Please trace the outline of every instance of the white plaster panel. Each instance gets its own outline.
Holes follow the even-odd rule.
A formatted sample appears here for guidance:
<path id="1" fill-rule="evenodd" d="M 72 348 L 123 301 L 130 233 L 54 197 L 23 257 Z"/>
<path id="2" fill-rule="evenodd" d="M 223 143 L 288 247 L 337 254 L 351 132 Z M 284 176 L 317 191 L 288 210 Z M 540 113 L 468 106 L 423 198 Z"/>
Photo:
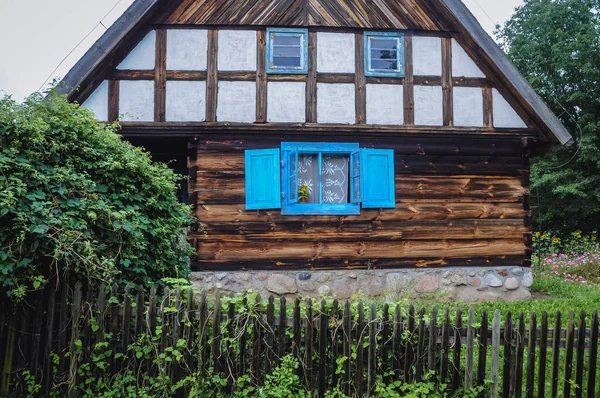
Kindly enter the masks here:
<path id="1" fill-rule="evenodd" d="M 319 32 L 317 35 L 317 71 L 321 73 L 355 73 L 355 38 L 354 34 L 342 33 L 327 33 Z"/>
<path id="2" fill-rule="evenodd" d="M 256 121 L 256 82 L 233 82 L 219 81 L 218 86 L 217 119 L 220 122 L 231 122 L 252 123 Z"/>
<path id="3" fill-rule="evenodd" d="M 86 100 L 81 106 L 87 108 L 93 112 L 99 121 L 108 121 L 108 81 L 103 81 L 98 87 Z"/>
<path id="4" fill-rule="evenodd" d="M 464 127 L 483 127 L 483 94 L 481 88 L 455 87 L 453 90 L 453 97 L 454 125 Z"/>
<path id="5" fill-rule="evenodd" d="M 453 39 L 452 42 L 452 60 L 453 76 L 460 77 L 466 77 L 485 78 L 485 75 L 457 41 Z"/>
<path id="6" fill-rule="evenodd" d="M 154 81 L 121 81 L 119 91 L 119 112 L 122 116 L 123 121 L 154 121 Z"/>
<path id="7" fill-rule="evenodd" d="M 205 121 L 206 109 L 206 82 L 202 81 L 167 81 L 166 92 L 166 121 L 180 122 L 189 121 Z"/>
<path id="8" fill-rule="evenodd" d="M 403 125 L 404 119 L 403 85 L 367 84 L 366 93 L 366 124 Z"/>
<path id="9" fill-rule="evenodd" d="M 257 35 L 256 31 L 231 30 L 220 30 L 218 33 L 218 70 L 225 71 L 255 71 L 257 67 Z"/>
<path id="10" fill-rule="evenodd" d="M 117 69 L 124 70 L 147 70 L 154 69 L 155 65 L 156 41 L 156 35 L 155 31 L 150 31 L 145 37 L 127 56 L 118 66 Z"/>
<path id="11" fill-rule="evenodd" d="M 207 69 L 207 30 L 173 30 L 167 30 L 167 70 L 198 70 L 202 71 Z"/>
<path id="12" fill-rule="evenodd" d="M 443 111 L 442 86 L 415 86 L 414 91 L 415 109 L 414 109 L 416 125 L 432 126 L 439 126 L 443 125 Z"/>
<path id="13" fill-rule="evenodd" d="M 326 123 L 355 124 L 355 84 L 339 84 L 317 83 L 317 123 Z"/>
<path id="14" fill-rule="evenodd" d="M 527 126 L 518 114 L 499 92 L 495 89 L 493 89 L 493 122 L 495 127 L 502 128 L 526 128 Z"/>
<path id="15" fill-rule="evenodd" d="M 414 75 L 419 76 L 442 76 L 442 45 L 441 38 L 431 37 L 425 37 L 413 36 L 413 61 Z"/>
<path id="16" fill-rule="evenodd" d="M 269 82 L 267 88 L 267 122 L 274 122 L 303 123 L 306 119 L 305 113 L 306 97 L 306 84 L 303 82 Z"/>

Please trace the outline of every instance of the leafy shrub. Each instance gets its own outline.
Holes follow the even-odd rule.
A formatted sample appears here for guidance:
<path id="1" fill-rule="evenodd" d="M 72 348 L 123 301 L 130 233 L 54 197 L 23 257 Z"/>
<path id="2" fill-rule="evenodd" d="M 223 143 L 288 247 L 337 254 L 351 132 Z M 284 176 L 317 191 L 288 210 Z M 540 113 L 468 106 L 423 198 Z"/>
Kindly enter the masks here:
<path id="1" fill-rule="evenodd" d="M 165 165 L 153 163 L 147 153 L 123 141 L 116 133 L 118 126 L 98 123 L 91 112 L 69 102 L 63 97 L 50 93 L 46 98 L 36 93 L 20 105 L 7 96 L 0 100 L 0 285 L 7 295 L 18 299 L 52 279 L 72 281 L 78 278 L 94 283 L 101 281 L 126 281 L 148 285 L 164 277 L 185 277 L 189 272 L 189 257 L 192 249 L 186 241 L 185 227 L 189 222 L 189 208 L 177 202 L 175 193 L 179 178 Z"/>

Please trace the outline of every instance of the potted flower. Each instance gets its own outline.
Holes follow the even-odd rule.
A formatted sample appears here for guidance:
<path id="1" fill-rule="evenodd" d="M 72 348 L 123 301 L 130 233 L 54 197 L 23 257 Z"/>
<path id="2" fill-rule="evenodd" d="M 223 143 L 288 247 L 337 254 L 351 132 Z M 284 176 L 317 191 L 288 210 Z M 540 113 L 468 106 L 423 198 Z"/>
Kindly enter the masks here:
<path id="1" fill-rule="evenodd" d="M 302 184 L 299 189 L 298 192 L 298 198 L 300 203 L 307 203 L 309 198 L 310 198 L 310 193 L 309 188 L 307 184 Z"/>

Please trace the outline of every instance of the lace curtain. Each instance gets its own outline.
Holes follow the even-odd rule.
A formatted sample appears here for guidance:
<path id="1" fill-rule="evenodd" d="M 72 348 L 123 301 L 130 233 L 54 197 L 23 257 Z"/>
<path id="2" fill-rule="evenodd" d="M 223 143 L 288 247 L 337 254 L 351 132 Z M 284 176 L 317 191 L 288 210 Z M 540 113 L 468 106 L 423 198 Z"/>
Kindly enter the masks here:
<path id="1" fill-rule="evenodd" d="M 299 187 L 303 184 L 307 185 L 310 193 L 310 197 L 307 203 L 342 204 L 348 203 L 349 187 L 349 157 L 336 155 L 322 155 L 322 177 L 320 182 L 319 179 L 318 155 L 300 155 L 298 167 L 298 181 Z M 322 186 L 322 202 L 319 197 L 319 187 Z"/>

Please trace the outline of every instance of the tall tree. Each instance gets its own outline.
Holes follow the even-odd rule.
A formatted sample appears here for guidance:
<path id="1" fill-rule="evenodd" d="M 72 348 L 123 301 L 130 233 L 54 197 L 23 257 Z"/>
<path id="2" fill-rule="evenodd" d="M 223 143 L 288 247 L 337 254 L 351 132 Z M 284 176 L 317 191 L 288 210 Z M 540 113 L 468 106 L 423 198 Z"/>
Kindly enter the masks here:
<path id="1" fill-rule="evenodd" d="M 559 117 L 574 137 L 576 143 L 567 148 L 556 149 L 534 159 L 532 166 L 532 194 L 535 205 L 534 214 L 536 225 L 539 229 L 567 232 L 578 230 L 589 231 L 598 230 L 600 223 L 600 0 L 525 0 L 524 5 L 516 9 L 514 14 L 497 35 L 506 53 L 539 94 Z"/>

